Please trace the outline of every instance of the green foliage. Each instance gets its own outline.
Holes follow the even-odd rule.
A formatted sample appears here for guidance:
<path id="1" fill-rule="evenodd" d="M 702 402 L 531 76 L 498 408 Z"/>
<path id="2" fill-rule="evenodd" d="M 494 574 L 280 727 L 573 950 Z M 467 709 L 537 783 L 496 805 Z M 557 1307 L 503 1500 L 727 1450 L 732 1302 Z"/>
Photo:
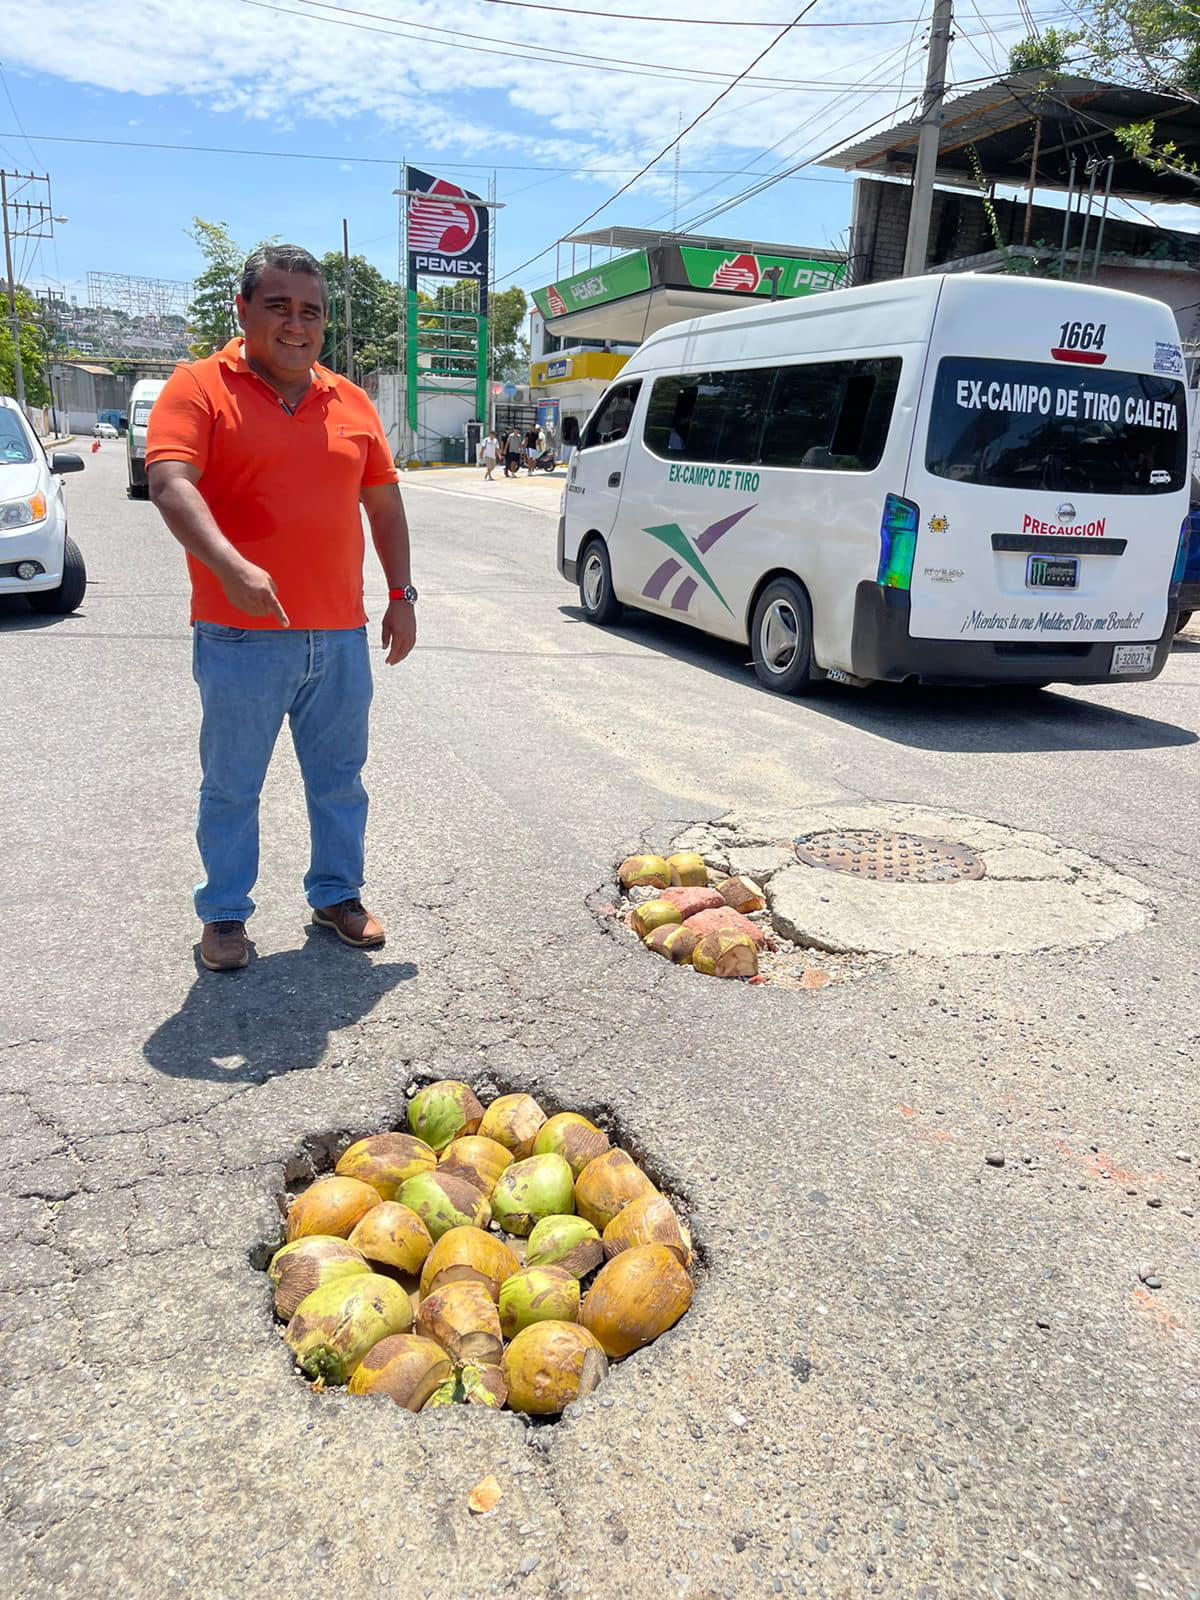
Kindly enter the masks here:
<path id="1" fill-rule="evenodd" d="M 399 302 L 396 285 L 360 255 L 350 257 L 350 278 L 352 309 L 352 338 L 356 376 L 378 368 L 395 369 L 397 358 L 397 335 Z M 321 363 L 339 372 L 346 371 L 343 311 L 344 267 L 341 251 L 329 251 L 320 259 L 329 297 L 329 319 Z"/>
<path id="2" fill-rule="evenodd" d="M 227 343 L 238 331 L 234 302 L 240 284 L 241 270 L 246 253 L 233 240 L 225 222 L 209 222 L 194 216 L 193 227 L 187 234 L 198 247 L 206 265 L 194 281 L 194 295 L 188 309 L 190 335 L 189 350 L 194 357 L 206 356 Z"/>
<path id="3" fill-rule="evenodd" d="M 1166 0 L 1100 0 L 1090 9 L 1084 39 L 1098 66 L 1125 81 L 1190 95 L 1200 94 L 1200 10 Z"/>
<path id="4" fill-rule="evenodd" d="M 26 400 L 29 405 L 46 405 L 50 400 L 47 357 L 37 302 L 27 290 L 17 284 L 15 291 L 15 299 Z M 15 396 L 15 372 L 14 349 L 7 297 L 7 282 L 0 281 L 0 381 L 0 393 Z"/>
<path id="5" fill-rule="evenodd" d="M 1010 53 L 1009 68 L 1013 73 L 1033 69 L 1043 69 L 1050 73 L 1060 73 L 1067 64 L 1067 59 L 1072 49 L 1079 43 L 1083 36 L 1082 32 L 1061 30 L 1049 27 L 1038 37 L 1031 35 L 1015 45 Z"/>

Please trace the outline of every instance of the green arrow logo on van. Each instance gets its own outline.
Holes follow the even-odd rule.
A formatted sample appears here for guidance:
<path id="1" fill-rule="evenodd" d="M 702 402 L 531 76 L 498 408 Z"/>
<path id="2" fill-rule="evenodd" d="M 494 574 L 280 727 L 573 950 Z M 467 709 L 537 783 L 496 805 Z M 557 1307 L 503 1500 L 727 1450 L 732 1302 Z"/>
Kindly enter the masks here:
<path id="1" fill-rule="evenodd" d="M 694 571 L 712 592 L 731 616 L 733 612 L 704 565 L 691 542 L 677 524 L 669 524 L 643 529 L 647 534 L 663 543 Z M 660 568 L 651 581 L 651 586 L 659 576 L 663 577 L 662 588 L 672 573 L 665 568 Z M 652 594 L 650 584 L 645 591 L 652 598 L 658 598 L 659 594 Z M 666 565 L 675 571 L 680 570 L 673 562 Z"/>

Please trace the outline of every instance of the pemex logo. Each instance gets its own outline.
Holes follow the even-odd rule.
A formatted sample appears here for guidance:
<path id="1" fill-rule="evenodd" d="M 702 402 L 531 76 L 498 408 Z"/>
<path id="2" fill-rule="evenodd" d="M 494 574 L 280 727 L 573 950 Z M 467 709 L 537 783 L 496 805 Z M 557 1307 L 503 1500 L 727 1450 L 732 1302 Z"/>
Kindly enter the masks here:
<path id="1" fill-rule="evenodd" d="M 437 179 L 425 194 L 410 201 L 408 216 L 408 237 L 410 249 L 421 253 L 454 256 L 462 255 L 469 251 L 479 235 L 479 213 L 462 188 L 445 180 Z"/>
<path id="2" fill-rule="evenodd" d="M 731 257 L 722 262 L 714 272 L 711 287 L 738 292 L 754 293 L 763 279 L 757 257 L 750 253 L 744 253 L 735 257 Z"/>
<path id="3" fill-rule="evenodd" d="M 548 287 L 547 298 L 550 314 L 555 317 L 567 314 L 567 307 L 554 284 Z"/>

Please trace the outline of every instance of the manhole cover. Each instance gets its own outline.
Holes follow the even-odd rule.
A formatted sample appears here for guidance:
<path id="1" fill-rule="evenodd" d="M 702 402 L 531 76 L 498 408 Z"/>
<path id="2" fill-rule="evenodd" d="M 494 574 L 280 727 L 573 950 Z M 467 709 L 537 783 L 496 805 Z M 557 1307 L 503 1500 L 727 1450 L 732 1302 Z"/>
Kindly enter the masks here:
<path id="1" fill-rule="evenodd" d="M 968 847 L 895 831 L 858 830 L 842 832 L 828 832 L 798 836 L 795 841 L 796 856 L 806 865 L 864 877 L 876 881 L 929 884 L 982 878 L 986 867 L 978 855 Z"/>

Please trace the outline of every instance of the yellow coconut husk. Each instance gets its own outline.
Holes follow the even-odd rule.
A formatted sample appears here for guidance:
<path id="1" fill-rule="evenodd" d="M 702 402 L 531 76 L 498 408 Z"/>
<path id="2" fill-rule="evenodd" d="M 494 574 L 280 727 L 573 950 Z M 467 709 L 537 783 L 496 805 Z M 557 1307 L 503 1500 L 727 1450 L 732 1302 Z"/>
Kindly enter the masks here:
<path id="1" fill-rule="evenodd" d="M 293 1200 L 287 1216 L 286 1236 L 288 1243 L 307 1235 L 328 1235 L 347 1238 L 364 1214 L 382 1202 L 379 1192 L 371 1186 L 355 1178 L 331 1176 L 318 1180 Z"/>
<path id="2" fill-rule="evenodd" d="M 367 1212 L 351 1234 L 349 1241 L 367 1260 L 384 1263 L 407 1275 L 419 1272 L 433 1245 L 432 1237 L 421 1218 L 407 1206 L 389 1200 Z"/>
<path id="3" fill-rule="evenodd" d="M 624 1150 L 612 1149 L 588 1164 L 576 1179 L 575 1190 L 576 1211 L 601 1232 L 625 1206 L 640 1195 L 658 1192 Z"/>
<path id="4" fill-rule="evenodd" d="M 436 1290 L 421 1300 L 417 1318 L 417 1332 L 441 1345 L 455 1365 L 470 1362 L 477 1365 L 494 1365 L 500 1361 L 503 1348 L 498 1310 L 486 1287 L 479 1282 L 459 1281 Z"/>
<path id="5" fill-rule="evenodd" d="M 387 1335 L 410 1331 L 412 1314 L 409 1297 L 395 1281 L 378 1274 L 366 1273 L 323 1285 L 301 1301 L 283 1336 L 306 1375 L 332 1383 L 344 1383 L 367 1353 Z"/>
<path id="6" fill-rule="evenodd" d="M 523 1329 L 506 1349 L 502 1362 L 510 1409 L 534 1415 L 557 1415 L 572 1402 L 594 1390 L 607 1374 L 608 1362 L 597 1338 L 577 1323 L 542 1320 Z"/>
<path id="7" fill-rule="evenodd" d="M 615 1255 L 600 1271 L 585 1298 L 579 1321 L 593 1333 L 609 1357 L 617 1360 L 648 1344 L 674 1325 L 690 1306 L 694 1291 L 693 1283 L 674 1251 L 661 1244 L 640 1244 Z"/>
<path id="8" fill-rule="evenodd" d="M 401 1185 L 410 1178 L 437 1165 L 437 1156 L 429 1146 L 411 1134 L 391 1132 L 371 1136 L 358 1141 L 347 1148 L 335 1166 L 337 1175 L 355 1178 L 375 1187 L 384 1201 L 394 1200 Z"/>
<path id="9" fill-rule="evenodd" d="M 455 1139 L 444 1150 L 438 1163 L 443 1170 L 457 1173 L 477 1185 L 486 1196 L 490 1197 L 500 1175 L 515 1159 L 512 1152 L 492 1138 L 475 1135 Z"/>
<path id="10" fill-rule="evenodd" d="M 277 1285 L 288 1263 L 297 1257 L 312 1257 L 318 1259 L 361 1259 L 358 1252 L 344 1239 L 330 1235 L 306 1235 L 290 1243 L 286 1243 L 276 1251 L 267 1267 L 267 1277 L 273 1286 Z"/>
<path id="11" fill-rule="evenodd" d="M 714 931 L 703 935 L 692 952 L 692 965 L 697 972 L 722 978 L 748 978 L 757 975 L 758 969 L 757 951 L 752 940 L 744 934 Z"/>
<path id="12" fill-rule="evenodd" d="M 763 910 L 766 904 L 765 898 L 760 887 L 749 878 L 742 876 L 732 876 L 719 882 L 715 888 L 727 905 L 744 915 Z"/>
<path id="13" fill-rule="evenodd" d="M 671 882 L 671 867 L 666 859 L 655 855 L 643 855 L 626 858 L 618 867 L 618 880 L 625 891 L 637 887 L 667 888 Z"/>
<path id="14" fill-rule="evenodd" d="M 665 925 L 682 923 L 683 919 L 682 914 L 678 906 L 664 899 L 657 898 L 643 902 L 634 908 L 630 915 L 630 925 L 639 938 L 645 939 L 658 928 Z"/>
<path id="15" fill-rule="evenodd" d="M 667 923 L 659 926 L 643 940 L 644 945 L 652 952 L 663 956 L 676 964 L 686 965 L 690 962 L 692 953 L 701 936 L 694 930 L 689 929 L 686 923 L 679 925 Z"/>
<path id="16" fill-rule="evenodd" d="M 624 1251 L 645 1244 L 660 1244 L 671 1250 L 685 1267 L 690 1259 L 690 1246 L 685 1242 L 679 1221 L 670 1203 L 659 1193 L 640 1196 L 624 1208 L 603 1231 L 602 1241 L 606 1258 L 610 1259 Z"/>
<path id="17" fill-rule="evenodd" d="M 708 882 L 708 870 L 701 856 L 693 852 L 680 852 L 666 858 L 670 873 L 670 885 L 678 887 L 705 887 Z"/>
<path id="18" fill-rule="evenodd" d="M 610 1148 L 608 1136 L 598 1127 L 580 1114 L 567 1112 L 550 1117 L 538 1132 L 533 1145 L 533 1154 L 559 1154 L 567 1161 L 576 1179 L 587 1164 Z"/>
<path id="19" fill-rule="evenodd" d="M 310 1243 L 321 1246 L 319 1250 L 291 1254 L 283 1261 L 275 1281 L 274 1308 L 276 1316 L 285 1321 L 290 1320 L 300 1304 L 308 1295 L 324 1284 L 371 1270 L 369 1264 L 357 1250 L 348 1248 L 345 1241 L 319 1236 L 309 1236 L 296 1242 L 298 1246 Z M 345 1254 L 328 1250 L 331 1245 L 343 1246 Z"/>
<path id="20" fill-rule="evenodd" d="M 531 1154 L 534 1140 L 546 1120 L 545 1114 L 532 1097 L 522 1092 L 500 1096 L 487 1107 L 478 1128 L 479 1135 L 494 1140 L 511 1152 L 516 1160 L 524 1159 Z"/>
<path id="21" fill-rule="evenodd" d="M 498 1308 L 502 1333 L 505 1339 L 511 1339 L 525 1327 L 539 1321 L 552 1320 L 570 1322 L 577 1321 L 580 1307 L 580 1282 L 568 1271 L 558 1266 L 534 1266 L 524 1268 L 507 1279 L 501 1290 Z"/>
<path id="22" fill-rule="evenodd" d="M 348 1384 L 349 1392 L 356 1395 L 385 1394 L 410 1412 L 418 1412 L 435 1389 L 453 1375 L 453 1366 L 444 1350 L 432 1340 L 414 1334 L 397 1334 L 384 1338 L 366 1354 L 353 1373 Z"/>
<path id="23" fill-rule="evenodd" d="M 422 1297 L 454 1282 L 472 1281 L 484 1284 L 494 1302 L 498 1300 L 501 1284 L 521 1267 L 519 1260 L 506 1243 L 492 1234 L 475 1227 L 455 1227 L 445 1233 L 434 1245 L 422 1268 L 420 1286 Z"/>

